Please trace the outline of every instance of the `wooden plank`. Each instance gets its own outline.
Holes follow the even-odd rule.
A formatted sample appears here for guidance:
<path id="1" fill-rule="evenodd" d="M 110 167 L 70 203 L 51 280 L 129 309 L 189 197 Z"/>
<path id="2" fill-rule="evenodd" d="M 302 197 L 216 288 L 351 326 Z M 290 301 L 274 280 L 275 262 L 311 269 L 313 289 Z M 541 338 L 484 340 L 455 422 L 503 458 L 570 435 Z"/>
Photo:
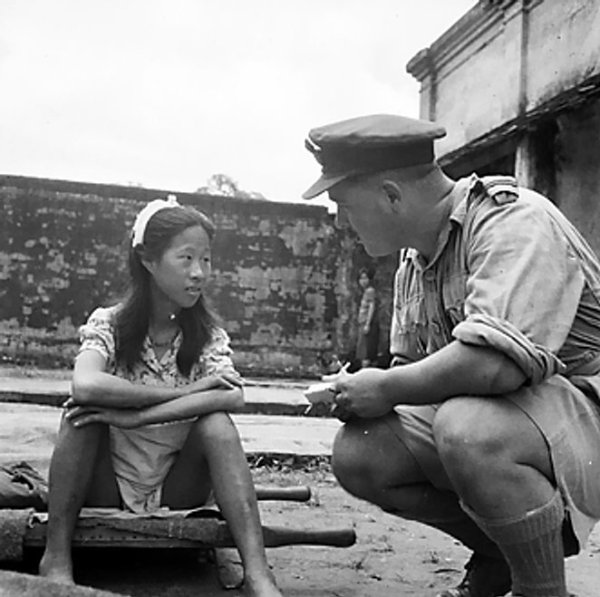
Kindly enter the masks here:
<path id="1" fill-rule="evenodd" d="M 173 517 L 162 519 L 124 519 L 101 517 L 87 517 L 79 519 L 73 538 L 73 546 L 104 547 L 140 547 L 169 548 L 181 547 L 198 548 L 221 547 L 236 547 L 226 522 L 218 519 Z M 305 544 L 338 547 L 348 547 L 354 544 L 356 538 L 354 530 L 350 528 L 330 529 L 297 529 L 274 526 L 262 526 L 265 547 L 274 547 Z M 45 544 L 46 523 L 34 521 L 27 530 L 24 540 L 25 547 L 40 547 Z"/>

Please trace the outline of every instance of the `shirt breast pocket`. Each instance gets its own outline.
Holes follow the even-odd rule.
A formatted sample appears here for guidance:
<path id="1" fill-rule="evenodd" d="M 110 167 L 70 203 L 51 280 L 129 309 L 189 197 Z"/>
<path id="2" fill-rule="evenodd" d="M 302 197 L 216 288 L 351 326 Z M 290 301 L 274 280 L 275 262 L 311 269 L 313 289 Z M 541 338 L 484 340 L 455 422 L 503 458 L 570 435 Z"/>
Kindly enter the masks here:
<path id="1" fill-rule="evenodd" d="M 423 340 L 427 335 L 427 322 L 422 297 L 416 296 L 397 305 L 395 310 L 392 333 L 392 353 L 404 355 L 414 360 L 422 358 L 425 354 L 425 344 Z"/>
<path id="2" fill-rule="evenodd" d="M 465 319 L 466 283 L 467 277 L 465 273 L 461 272 L 454 275 L 446 281 L 442 290 L 443 310 L 447 321 L 451 329 L 457 325 Z"/>

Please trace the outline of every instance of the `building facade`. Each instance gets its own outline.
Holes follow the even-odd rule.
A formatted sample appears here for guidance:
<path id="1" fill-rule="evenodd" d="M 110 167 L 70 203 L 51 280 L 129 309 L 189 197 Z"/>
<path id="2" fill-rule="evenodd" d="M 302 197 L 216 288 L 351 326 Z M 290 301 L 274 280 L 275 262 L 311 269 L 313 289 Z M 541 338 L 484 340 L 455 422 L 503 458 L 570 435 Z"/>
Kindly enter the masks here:
<path id="1" fill-rule="evenodd" d="M 449 134 L 437 144 L 439 160 L 447 172 L 455 177 L 474 172 L 481 174 L 513 173 L 522 185 L 530 187 L 546 195 L 561 208 L 585 236 L 598 254 L 600 247 L 600 0 L 481 0 L 429 47 L 418 53 L 407 65 L 407 69 L 420 83 L 420 113 L 422 118 L 434 120 L 445 126 Z"/>

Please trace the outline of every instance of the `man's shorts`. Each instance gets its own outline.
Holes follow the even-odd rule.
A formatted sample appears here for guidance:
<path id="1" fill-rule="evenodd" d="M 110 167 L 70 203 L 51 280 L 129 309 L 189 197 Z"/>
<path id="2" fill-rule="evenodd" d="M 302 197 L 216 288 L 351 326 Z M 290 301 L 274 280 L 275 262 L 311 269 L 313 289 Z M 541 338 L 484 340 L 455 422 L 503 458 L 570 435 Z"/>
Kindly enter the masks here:
<path id="1" fill-rule="evenodd" d="M 548 445 L 557 484 L 569 513 L 572 527 L 581 546 L 585 545 L 590 532 L 600 517 L 600 383 L 597 378 L 574 377 L 570 380 L 557 375 L 535 386 L 525 386 L 505 396 L 525 413 L 542 433 Z M 439 458 L 432 431 L 433 420 L 440 404 L 419 406 L 396 406 L 397 419 L 387 418 L 387 422 L 418 463 L 424 474 L 434 486 L 441 489 L 452 490 L 452 486 Z"/>

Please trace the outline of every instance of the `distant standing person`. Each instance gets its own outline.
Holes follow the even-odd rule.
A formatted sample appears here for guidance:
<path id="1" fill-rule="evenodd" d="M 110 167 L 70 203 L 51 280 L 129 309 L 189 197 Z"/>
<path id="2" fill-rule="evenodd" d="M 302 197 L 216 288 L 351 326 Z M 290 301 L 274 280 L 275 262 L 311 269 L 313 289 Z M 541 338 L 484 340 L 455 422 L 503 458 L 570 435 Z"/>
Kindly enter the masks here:
<path id="1" fill-rule="evenodd" d="M 356 350 L 356 358 L 360 363 L 360 367 L 367 367 L 375 365 L 377 360 L 379 337 L 378 310 L 378 299 L 376 290 L 374 286 L 374 281 L 375 271 L 372 269 L 364 268 L 360 270 L 358 282 L 363 292 L 361 298 L 358 314 L 358 336 Z"/>
<path id="2" fill-rule="evenodd" d="M 230 529 L 243 562 L 246 594 L 252 597 L 281 597 L 267 563 L 254 487 L 239 435 L 229 415 L 243 406 L 243 383 L 232 362 L 228 337 L 205 304 L 204 291 L 211 269 L 211 244 L 216 229 L 203 213 L 177 203 L 173 196 L 168 201 L 158 199 L 145 206 L 134 221 L 129 251 L 130 291 L 123 301 L 114 306 L 97 308 L 80 329 L 81 345 L 74 367 L 71 391 L 50 466 L 48 521 L 46 549 L 40 564 L 40 575 L 67 584 L 73 584 L 71 541 L 81 506 L 114 507 L 141 514 L 151 514 L 164 506 L 176 509 L 190 509 L 208 504 L 213 496 Z"/>

